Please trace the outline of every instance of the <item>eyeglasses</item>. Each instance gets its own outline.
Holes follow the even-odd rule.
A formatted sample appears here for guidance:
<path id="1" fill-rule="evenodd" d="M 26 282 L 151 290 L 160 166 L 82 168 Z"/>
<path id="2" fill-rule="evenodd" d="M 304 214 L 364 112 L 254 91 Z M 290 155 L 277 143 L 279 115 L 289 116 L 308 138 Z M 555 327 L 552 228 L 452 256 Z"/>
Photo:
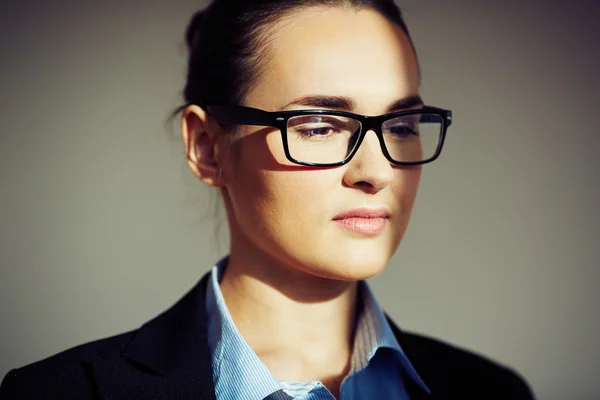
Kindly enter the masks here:
<path id="1" fill-rule="evenodd" d="M 338 166 L 348 163 L 356 153 L 367 132 L 372 129 L 379 139 L 383 154 L 390 163 L 397 165 L 419 165 L 434 161 L 441 153 L 447 130 L 452 121 L 452 111 L 430 106 L 375 116 L 365 116 L 347 112 L 330 110 L 293 110 L 277 112 L 270 112 L 254 108 L 237 106 L 209 106 L 205 108 L 210 115 L 222 124 L 269 126 L 278 128 L 281 133 L 284 152 L 288 160 L 296 164 L 310 166 Z"/>

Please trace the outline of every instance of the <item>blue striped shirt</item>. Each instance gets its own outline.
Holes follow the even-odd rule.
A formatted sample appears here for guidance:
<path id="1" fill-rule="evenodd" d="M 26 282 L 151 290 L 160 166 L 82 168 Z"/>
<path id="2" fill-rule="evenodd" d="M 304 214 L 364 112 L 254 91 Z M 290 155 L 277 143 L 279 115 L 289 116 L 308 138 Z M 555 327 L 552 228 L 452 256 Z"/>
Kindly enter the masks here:
<path id="1" fill-rule="evenodd" d="M 209 343 L 212 359 L 213 376 L 217 400 L 334 400 L 335 398 L 321 382 L 298 382 L 278 381 L 243 338 L 237 329 L 227 308 L 219 284 L 227 263 L 227 256 L 213 267 L 207 291 L 206 305 L 209 318 Z M 430 393 L 399 345 L 383 312 L 375 299 L 366 282 L 362 281 L 359 288 L 362 305 L 357 321 L 350 371 L 342 382 L 339 400 L 377 399 L 398 400 L 410 400 L 400 376 L 408 376 L 423 390 Z"/>

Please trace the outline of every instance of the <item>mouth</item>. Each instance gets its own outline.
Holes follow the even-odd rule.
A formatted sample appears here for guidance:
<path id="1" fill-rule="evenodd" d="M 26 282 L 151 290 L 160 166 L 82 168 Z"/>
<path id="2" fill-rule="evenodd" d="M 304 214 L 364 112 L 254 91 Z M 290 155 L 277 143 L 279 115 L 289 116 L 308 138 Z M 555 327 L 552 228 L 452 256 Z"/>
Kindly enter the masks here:
<path id="1" fill-rule="evenodd" d="M 381 208 L 374 209 L 370 208 L 360 208 L 358 209 L 348 210 L 336 215 L 333 219 L 334 224 L 343 229 L 365 235 L 376 235 L 382 232 L 389 222 L 390 213 L 387 209 Z"/>

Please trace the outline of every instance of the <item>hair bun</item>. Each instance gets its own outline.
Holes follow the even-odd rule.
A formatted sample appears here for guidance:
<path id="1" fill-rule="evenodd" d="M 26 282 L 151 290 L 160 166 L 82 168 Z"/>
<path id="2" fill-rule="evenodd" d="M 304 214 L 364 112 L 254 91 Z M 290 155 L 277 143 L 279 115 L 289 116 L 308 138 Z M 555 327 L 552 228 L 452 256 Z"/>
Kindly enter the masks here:
<path id="1" fill-rule="evenodd" d="M 205 23 L 205 11 L 199 11 L 194 14 L 189 23 L 187 28 L 185 37 L 188 48 L 193 49 L 199 37 L 202 33 Z"/>

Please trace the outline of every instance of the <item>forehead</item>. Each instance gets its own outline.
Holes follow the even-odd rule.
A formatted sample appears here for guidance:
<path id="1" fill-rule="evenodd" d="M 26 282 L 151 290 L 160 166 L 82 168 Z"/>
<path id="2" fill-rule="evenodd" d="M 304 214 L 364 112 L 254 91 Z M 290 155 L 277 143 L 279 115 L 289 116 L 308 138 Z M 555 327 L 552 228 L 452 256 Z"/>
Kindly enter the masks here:
<path id="1" fill-rule="evenodd" d="M 308 95 L 350 96 L 357 103 L 357 112 L 374 113 L 402 97 L 418 94 L 419 77 L 416 57 L 408 39 L 399 27 L 375 11 L 327 7 L 319 7 L 296 11 L 272 26 L 274 34 L 265 54 L 268 59 L 264 60 L 262 73 L 246 98 L 247 105 L 274 111 L 296 98 Z"/>

